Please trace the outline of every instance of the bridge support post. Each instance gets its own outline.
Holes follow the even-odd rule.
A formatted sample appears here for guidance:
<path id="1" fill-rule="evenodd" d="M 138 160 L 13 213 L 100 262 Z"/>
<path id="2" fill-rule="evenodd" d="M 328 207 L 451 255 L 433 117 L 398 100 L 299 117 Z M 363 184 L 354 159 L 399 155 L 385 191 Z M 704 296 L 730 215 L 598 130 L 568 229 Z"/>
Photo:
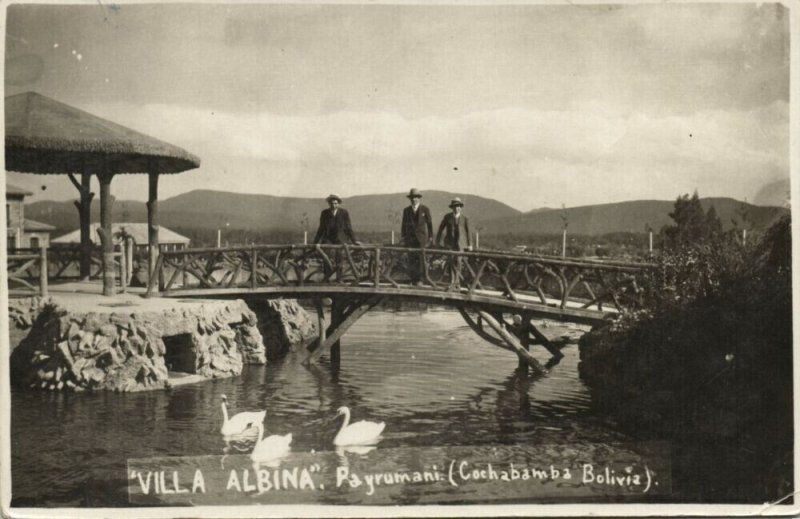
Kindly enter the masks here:
<path id="1" fill-rule="evenodd" d="M 331 363 L 335 364 L 339 362 L 339 351 L 334 352 L 333 346 L 338 343 L 344 334 L 358 319 L 382 300 L 382 296 L 373 296 L 365 300 L 361 299 L 350 303 L 349 308 L 345 309 L 343 301 L 334 299 L 332 306 L 331 325 L 327 331 L 327 335 L 324 341 L 318 341 L 310 344 L 307 349 L 309 353 L 304 363 L 309 364 L 314 363 L 327 350 L 331 350 Z"/>
<path id="2" fill-rule="evenodd" d="M 339 297 L 332 297 L 331 314 L 331 325 L 332 331 L 336 331 L 342 324 L 344 311 L 343 306 L 343 300 Z M 340 362 L 341 341 L 338 339 L 330 345 L 330 360 L 332 365 L 338 365 Z M 322 341 L 321 345 L 325 343 Z"/>
<path id="3" fill-rule="evenodd" d="M 324 308 L 323 303 L 321 299 L 316 299 L 315 304 L 317 315 L 318 334 L 317 347 L 319 347 L 325 342 L 326 336 L 326 324 L 325 319 Z"/>
<path id="4" fill-rule="evenodd" d="M 561 359 L 564 355 L 557 346 L 556 346 L 540 331 L 533 325 L 533 324 L 529 317 L 525 322 L 530 333 L 536 340 L 536 344 L 540 344 L 545 347 L 552 356 L 556 359 Z"/>
<path id="5" fill-rule="evenodd" d="M 521 346 L 524 350 L 529 352 L 530 348 L 530 335 L 526 332 L 518 333 L 518 337 L 520 341 Z M 526 359 L 522 355 L 518 355 L 518 371 L 521 373 L 528 374 L 528 363 Z"/>
<path id="6" fill-rule="evenodd" d="M 538 374 L 546 374 L 547 371 L 519 342 L 494 316 L 483 310 L 479 310 L 478 313 L 482 318 L 502 339 L 509 347 L 517 353 L 519 358 L 525 360 L 526 364 L 532 368 Z"/>

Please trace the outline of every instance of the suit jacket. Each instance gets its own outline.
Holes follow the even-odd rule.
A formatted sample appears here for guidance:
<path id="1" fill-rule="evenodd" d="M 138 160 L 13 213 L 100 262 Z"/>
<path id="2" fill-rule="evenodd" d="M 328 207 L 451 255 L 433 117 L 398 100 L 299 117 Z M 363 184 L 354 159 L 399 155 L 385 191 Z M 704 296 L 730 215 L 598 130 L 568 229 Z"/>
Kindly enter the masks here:
<path id="1" fill-rule="evenodd" d="M 341 244 L 347 242 L 354 243 L 356 239 L 352 230 L 351 224 L 348 212 L 342 208 L 338 208 L 335 217 L 331 208 L 321 211 L 319 227 L 314 238 L 314 243 L 333 244 Z"/>
<path id="2" fill-rule="evenodd" d="M 445 238 L 444 245 L 447 249 L 454 250 L 462 250 L 471 245 L 470 231 L 467 217 L 462 213 L 459 217 L 457 222 L 454 214 L 451 212 L 444 216 L 438 230 L 436 241 L 437 245 L 441 245 L 441 239 L 443 232 Z"/>
<path id="3" fill-rule="evenodd" d="M 433 236 L 432 221 L 431 215 L 429 209 L 421 203 L 418 207 L 416 217 L 410 205 L 403 210 L 401 233 L 402 244 L 408 247 L 427 247 Z"/>

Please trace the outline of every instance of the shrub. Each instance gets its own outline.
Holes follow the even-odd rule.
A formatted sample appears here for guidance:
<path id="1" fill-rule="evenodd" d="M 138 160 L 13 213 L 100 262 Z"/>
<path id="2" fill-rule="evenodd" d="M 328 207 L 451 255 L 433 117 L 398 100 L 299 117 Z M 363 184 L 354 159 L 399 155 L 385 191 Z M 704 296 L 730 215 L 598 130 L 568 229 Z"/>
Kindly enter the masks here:
<path id="1" fill-rule="evenodd" d="M 649 417 L 660 417 L 654 422 L 643 421 L 643 410 L 627 414 L 630 424 L 639 432 L 648 426 L 656 436 L 672 438 L 680 452 L 696 452 L 703 449 L 721 453 L 713 476 L 721 478 L 732 500 L 779 499 L 780 486 L 791 482 L 791 455 L 793 442 L 792 361 L 791 227 L 788 215 L 772 226 L 755 246 L 744 247 L 726 235 L 700 244 L 675 248 L 662 256 L 646 281 L 645 310 L 623 316 L 612 328 L 587 336 L 584 347 L 591 351 L 593 339 L 613 347 L 604 349 L 603 358 L 591 360 L 609 367 L 619 406 L 646 410 Z M 677 458 L 675 470 L 684 474 L 697 470 L 694 458 Z M 665 399 L 654 399 L 652 395 L 670 395 Z"/>

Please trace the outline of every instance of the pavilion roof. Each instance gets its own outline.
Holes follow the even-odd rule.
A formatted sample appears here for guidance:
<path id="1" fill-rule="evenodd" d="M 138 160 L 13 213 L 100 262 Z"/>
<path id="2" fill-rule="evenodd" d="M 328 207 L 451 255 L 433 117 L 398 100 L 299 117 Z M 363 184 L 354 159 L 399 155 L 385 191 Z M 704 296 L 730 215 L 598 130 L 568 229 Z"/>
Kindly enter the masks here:
<path id="1" fill-rule="evenodd" d="M 29 219 L 24 219 L 23 228 L 26 231 L 36 231 L 51 232 L 57 229 L 55 227 L 45 223 Z"/>
<path id="2" fill-rule="evenodd" d="M 49 174 L 86 172 L 94 174 L 111 173 L 175 173 L 199 167 L 200 159 L 183 149 L 34 92 L 26 92 L 5 98 L 6 156 L 6 171 Z"/>

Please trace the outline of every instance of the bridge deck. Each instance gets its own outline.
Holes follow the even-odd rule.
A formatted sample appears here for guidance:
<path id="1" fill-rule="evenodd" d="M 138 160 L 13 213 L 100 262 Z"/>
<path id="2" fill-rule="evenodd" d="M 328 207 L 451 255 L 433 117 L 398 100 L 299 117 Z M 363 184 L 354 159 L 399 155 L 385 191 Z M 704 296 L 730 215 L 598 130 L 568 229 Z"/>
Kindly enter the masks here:
<path id="1" fill-rule="evenodd" d="M 167 297 L 272 297 L 313 298 L 342 295 L 363 297 L 374 295 L 455 306 L 478 308 L 593 324 L 612 317 L 639 302 L 640 289 L 636 279 L 650 265 L 615 262 L 603 262 L 484 251 L 464 252 L 435 249 L 411 249 L 396 247 L 325 245 L 268 245 L 219 249 L 202 249 L 161 252 L 148 290 L 149 294 Z M 410 283 L 415 278 L 421 278 L 421 286 Z"/>

